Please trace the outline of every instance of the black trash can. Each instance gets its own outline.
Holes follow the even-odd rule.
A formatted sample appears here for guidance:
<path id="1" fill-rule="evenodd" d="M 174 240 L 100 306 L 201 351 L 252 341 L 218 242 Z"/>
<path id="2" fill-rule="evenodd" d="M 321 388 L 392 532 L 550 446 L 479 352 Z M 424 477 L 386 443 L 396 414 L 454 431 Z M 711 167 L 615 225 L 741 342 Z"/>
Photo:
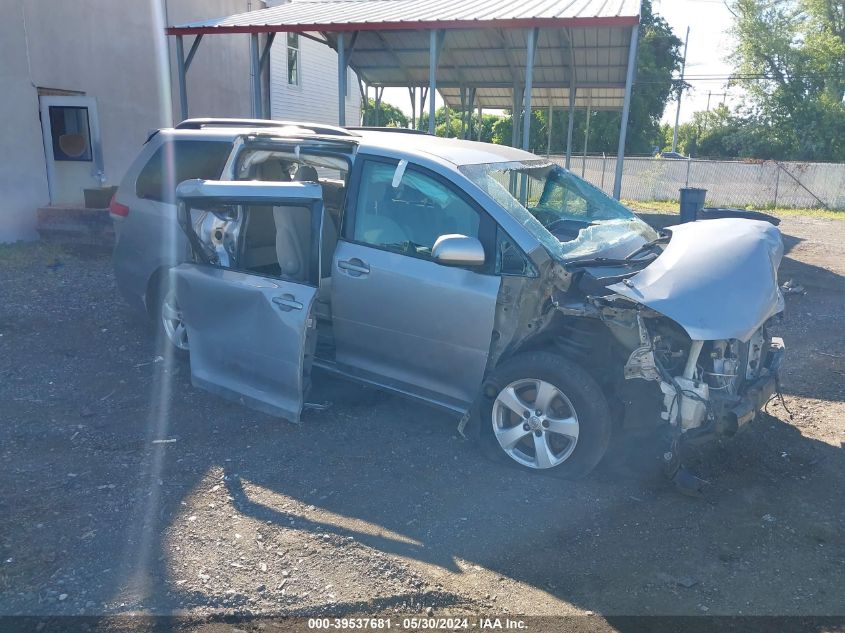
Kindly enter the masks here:
<path id="1" fill-rule="evenodd" d="M 680 214 L 682 223 L 693 221 L 697 219 L 699 211 L 704 207 L 707 190 L 696 188 L 680 188 Z"/>

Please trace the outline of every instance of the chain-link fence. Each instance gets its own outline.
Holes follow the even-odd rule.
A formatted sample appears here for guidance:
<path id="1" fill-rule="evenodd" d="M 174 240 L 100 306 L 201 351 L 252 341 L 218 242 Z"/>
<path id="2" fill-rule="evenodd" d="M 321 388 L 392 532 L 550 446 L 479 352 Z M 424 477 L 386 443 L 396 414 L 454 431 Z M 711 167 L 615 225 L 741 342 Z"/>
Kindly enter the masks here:
<path id="1" fill-rule="evenodd" d="M 679 188 L 694 187 L 707 189 L 707 206 L 720 206 L 766 208 L 776 207 L 845 209 L 845 164 L 785 162 L 772 161 L 758 162 L 665 159 L 648 157 L 625 157 L 621 198 L 640 201 L 673 201 L 679 199 Z M 571 171 L 607 192 L 612 194 L 616 157 L 588 156 L 572 156 Z M 553 160 L 562 166 L 565 162 L 564 156 L 551 156 Z"/>

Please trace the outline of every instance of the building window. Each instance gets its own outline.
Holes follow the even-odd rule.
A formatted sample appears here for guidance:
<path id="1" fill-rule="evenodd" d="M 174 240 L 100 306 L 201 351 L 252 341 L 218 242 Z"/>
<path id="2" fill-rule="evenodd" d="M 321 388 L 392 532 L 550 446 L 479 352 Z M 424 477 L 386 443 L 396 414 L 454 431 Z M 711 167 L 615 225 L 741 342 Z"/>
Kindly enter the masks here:
<path id="1" fill-rule="evenodd" d="M 295 33 L 287 33 L 287 55 L 288 85 L 300 85 L 300 63 L 299 34 Z"/>
<path id="2" fill-rule="evenodd" d="M 88 107 L 70 106 L 49 106 L 49 113 L 54 161 L 92 161 L 92 155 L 88 111 Z"/>

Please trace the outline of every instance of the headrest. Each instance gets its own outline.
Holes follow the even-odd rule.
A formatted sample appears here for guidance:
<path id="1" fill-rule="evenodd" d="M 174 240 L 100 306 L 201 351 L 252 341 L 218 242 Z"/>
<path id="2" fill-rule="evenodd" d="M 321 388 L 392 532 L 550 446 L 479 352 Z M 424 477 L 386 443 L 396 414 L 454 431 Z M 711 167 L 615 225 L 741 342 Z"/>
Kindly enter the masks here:
<path id="1" fill-rule="evenodd" d="M 302 182 L 318 182 L 318 175 L 317 171 L 313 166 L 300 164 L 295 175 L 295 180 Z"/>
<path id="2" fill-rule="evenodd" d="M 283 169 L 281 163 L 277 160 L 269 160 L 258 164 L 256 166 L 255 174 L 257 179 L 263 181 L 282 182 L 290 180 L 289 174 Z"/>

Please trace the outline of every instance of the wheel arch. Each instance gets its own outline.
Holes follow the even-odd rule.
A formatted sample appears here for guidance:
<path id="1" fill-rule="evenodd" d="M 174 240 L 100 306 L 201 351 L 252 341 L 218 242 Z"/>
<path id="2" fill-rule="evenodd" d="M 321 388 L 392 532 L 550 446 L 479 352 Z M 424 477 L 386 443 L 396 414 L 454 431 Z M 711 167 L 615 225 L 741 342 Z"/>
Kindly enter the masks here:
<path id="1" fill-rule="evenodd" d="M 487 369 L 486 375 L 490 375 L 501 365 L 520 355 L 536 352 L 552 353 L 576 363 L 591 374 L 597 380 L 601 379 L 602 369 L 612 369 L 612 360 L 608 357 L 611 351 L 618 343 L 610 330 L 601 320 L 585 317 L 566 317 L 562 315 L 556 315 L 543 327 L 504 350 Z M 602 362 L 610 367 L 600 367 Z M 604 353 L 597 355 L 599 348 Z"/>
<path id="2" fill-rule="evenodd" d="M 148 315 L 151 320 L 157 319 L 161 294 L 162 284 L 167 281 L 172 264 L 160 264 L 153 272 L 148 279 L 145 291 L 144 300 L 145 307 Z"/>
<path id="3" fill-rule="evenodd" d="M 585 436 L 582 432 L 581 449 L 576 446 L 575 453 L 552 471 L 566 478 L 579 478 L 592 470 L 607 450 L 613 425 L 613 416 L 603 388 L 581 364 L 562 354 L 545 349 L 527 350 L 523 347 L 520 352 L 502 360 L 484 383 L 473 418 L 476 426 L 472 433 L 477 439 L 483 452 L 495 459 L 502 457 L 492 435 L 489 422 L 495 400 L 504 386 L 516 378 L 534 378 L 553 383 L 570 402 L 580 421 L 585 421 L 595 431 Z"/>
<path id="4" fill-rule="evenodd" d="M 593 318 L 556 315 L 543 328 L 539 328 L 534 334 L 505 349 L 488 368 L 480 389 L 479 398 L 487 396 L 489 378 L 503 365 L 521 356 L 536 353 L 546 353 L 554 355 L 576 364 L 588 374 L 600 387 L 606 400 L 611 404 L 615 423 L 620 425 L 624 416 L 624 402 L 619 398 L 617 386 L 623 379 L 624 358 L 620 356 L 620 343 L 604 322 Z"/>

